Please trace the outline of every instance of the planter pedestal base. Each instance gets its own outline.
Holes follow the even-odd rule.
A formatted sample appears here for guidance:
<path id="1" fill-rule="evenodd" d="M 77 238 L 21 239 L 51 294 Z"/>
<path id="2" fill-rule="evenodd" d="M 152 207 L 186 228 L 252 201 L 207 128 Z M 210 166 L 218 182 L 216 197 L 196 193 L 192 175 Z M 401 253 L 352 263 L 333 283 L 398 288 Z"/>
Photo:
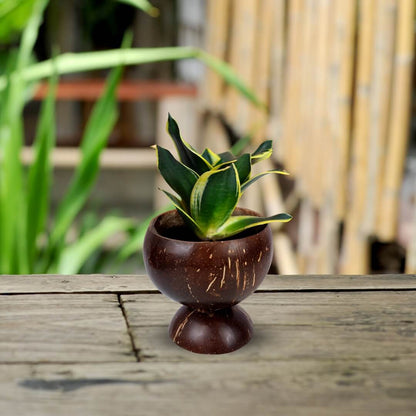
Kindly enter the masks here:
<path id="1" fill-rule="evenodd" d="M 169 327 L 169 337 L 179 346 L 195 353 L 206 354 L 222 354 L 231 352 L 236 350 L 248 343 L 252 336 L 253 329 L 253 325 L 251 320 L 247 313 L 240 306 L 235 306 L 211 312 L 201 312 L 183 305 L 174 316 Z"/>

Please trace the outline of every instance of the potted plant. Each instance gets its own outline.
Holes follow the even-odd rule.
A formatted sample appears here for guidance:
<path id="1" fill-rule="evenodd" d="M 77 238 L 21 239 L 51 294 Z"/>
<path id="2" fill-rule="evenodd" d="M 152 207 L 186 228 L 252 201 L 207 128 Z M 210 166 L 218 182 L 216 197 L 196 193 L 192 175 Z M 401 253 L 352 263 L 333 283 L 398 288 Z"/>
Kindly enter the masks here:
<path id="1" fill-rule="evenodd" d="M 287 174 L 283 171 L 275 170 L 251 176 L 252 165 L 271 156 L 273 143 L 269 140 L 262 143 L 253 154 L 245 153 L 237 157 L 229 152 L 218 154 L 207 148 L 201 155 L 182 139 L 176 122 L 169 114 L 167 129 L 177 148 L 179 161 L 166 149 L 156 145 L 159 172 L 176 195 L 164 190 L 176 208 L 158 216 L 150 223 L 145 238 L 143 252 L 146 269 L 151 279 L 161 292 L 174 300 L 183 304 L 171 321 L 168 334 L 176 344 L 193 352 L 215 354 L 231 352 L 246 344 L 252 336 L 252 323 L 248 315 L 237 304 L 251 294 L 261 283 L 268 271 L 272 260 L 272 234 L 268 224 L 272 222 L 286 222 L 292 219 L 290 215 L 282 213 L 269 217 L 263 217 L 250 210 L 237 207 L 241 195 L 249 186 L 265 175 L 271 173 Z"/>

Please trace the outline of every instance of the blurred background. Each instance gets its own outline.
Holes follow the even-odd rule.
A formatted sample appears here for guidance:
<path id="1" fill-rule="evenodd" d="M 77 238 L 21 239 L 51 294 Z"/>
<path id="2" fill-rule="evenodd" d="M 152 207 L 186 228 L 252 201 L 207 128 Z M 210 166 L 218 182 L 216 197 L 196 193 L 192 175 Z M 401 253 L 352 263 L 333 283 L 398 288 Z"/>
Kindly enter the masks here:
<path id="1" fill-rule="evenodd" d="M 271 272 L 286 274 L 309 273 L 416 273 L 416 213 L 415 16 L 415 0 L 399 0 L 137 0 L 4 0 L 0 7 L 0 273 L 143 273 L 140 249 L 146 227 L 154 213 L 167 208 L 167 201 L 159 191 L 154 151 L 148 147 L 154 143 L 172 147 L 164 126 L 169 111 L 180 124 L 184 138 L 200 150 L 208 146 L 219 153 L 241 139 L 251 147 L 266 139 L 274 140 L 274 153 L 268 165 L 286 168 L 291 176 L 266 177 L 244 197 L 244 205 L 268 215 L 285 211 L 295 216 L 290 223 L 274 228 L 275 260 Z M 149 47 L 155 53 L 150 61 L 139 56 L 127 62 L 116 92 L 111 93 L 111 56 L 90 54 L 119 49 L 127 30 L 133 36 L 128 51 Z M 240 78 L 268 108 L 259 107 L 227 79 L 224 71 L 213 71 L 196 51 L 203 51 L 229 64 Z M 54 72 L 59 75 L 55 85 L 56 103 L 47 80 Z"/>

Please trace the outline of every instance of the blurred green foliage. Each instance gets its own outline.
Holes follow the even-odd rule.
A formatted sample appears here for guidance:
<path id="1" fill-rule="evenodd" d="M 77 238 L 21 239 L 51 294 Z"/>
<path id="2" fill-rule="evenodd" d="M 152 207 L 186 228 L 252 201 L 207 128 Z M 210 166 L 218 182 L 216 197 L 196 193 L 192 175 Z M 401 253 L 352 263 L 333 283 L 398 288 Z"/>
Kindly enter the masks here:
<path id="1" fill-rule="evenodd" d="M 196 48 L 182 47 L 139 49 L 130 49 L 131 37 L 128 33 L 121 48 L 107 51 L 62 54 L 43 62 L 33 63 L 33 51 L 48 0 L 4 0 L 0 5 L 0 42 L 12 42 L 22 28 L 17 49 L 9 48 L 2 52 L 0 78 L 0 274 L 59 273 L 76 273 L 84 270 L 107 239 L 115 233 L 124 232 L 129 238 L 115 258 L 119 263 L 137 252 L 140 248 L 150 217 L 140 225 L 130 219 L 110 216 L 81 228 L 75 239 L 68 239 L 68 232 L 85 205 L 96 180 L 100 168 L 99 159 L 118 117 L 116 90 L 122 75 L 122 66 L 178 59 L 197 58 L 214 70 L 255 104 L 262 105 L 259 101 L 228 65 Z M 104 93 L 96 103 L 83 133 L 81 148 L 81 161 L 76 168 L 71 183 L 54 217 L 50 219 L 50 190 L 52 183 L 52 169 L 50 155 L 56 141 L 55 92 L 59 74 L 89 70 L 112 67 Z M 23 144 L 23 110 L 27 99 L 30 84 L 44 78 L 50 78 L 48 96 L 42 104 L 34 145 L 34 160 L 27 170 L 23 165 L 20 157 Z M 119 0 L 137 6 L 151 15 L 157 14 L 148 1 Z"/>

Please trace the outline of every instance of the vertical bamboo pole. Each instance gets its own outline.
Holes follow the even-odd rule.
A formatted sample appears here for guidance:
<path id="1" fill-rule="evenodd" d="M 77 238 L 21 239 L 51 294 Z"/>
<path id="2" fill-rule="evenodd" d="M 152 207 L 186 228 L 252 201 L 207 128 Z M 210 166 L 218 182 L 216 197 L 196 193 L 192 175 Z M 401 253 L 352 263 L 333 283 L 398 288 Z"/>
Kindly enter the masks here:
<path id="1" fill-rule="evenodd" d="M 407 249 L 406 258 L 406 263 L 405 272 L 409 274 L 416 274 L 416 204 L 415 202 L 413 209 L 413 221 L 410 241 L 409 245 Z"/>
<path id="2" fill-rule="evenodd" d="M 319 52 L 321 48 L 319 33 L 323 23 L 320 21 L 322 6 L 322 0 L 309 0 L 307 6 L 309 25 L 309 33 L 305 32 L 306 44 L 305 62 L 303 67 L 304 75 L 304 94 L 302 97 L 303 106 L 304 110 L 302 124 L 300 131 L 301 139 L 303 145 L 301 149 L 301 155 L 298 162 L 302 178 L 301 184 L 305 193 L 310 200 L 314 203 L 315 188 L 317 179 L 315 173 L 316 166 L 320 157 L 320 151 L 316 132 L 319 107 L 318 103 L 319 99 L 317 96 L 318 64 Z"/>
<path id="3" fill-rule="evenodd" d="M 373 71 L 373 81 L 370 109 L 370 115 L 368 161 L 368 171 L 366 201 L 366 206 L 362 222 L 362 229 L 365 234 L 369 235 L 373 234 L 376 230 L 377 207 L 381 192 L 382 179 L 384 176 L 384 172 L 382 168 L 385 157 L 390 107 L 391 85 L 393 69 L 395 28 L 396 20 L 396 0 L 379 0 L 377 5 L 375 31 Z"/>
<path id="4" fill-rule="evenodd" d="M 280 162 L 284 162 L 284 148 L 287 143 L 286 137 L 282 133 L 283 103 L 284 89 L 287 86 L 285 82 L 285 58 L 287 55 L 287 50 L 285 50 L 287 35 L 286 18 L 285 20 L 286 8 L 286 0 L 276 0 L 275 3 L 272 32 L 271 59 L 270 94 L 270 116 L 268 132 L 269 137 L 277 138 L 274 154 L 275 159 L 279 160 Z"/>
<path id="5" fill-rule="evenodd" d="M 311 253 L 313 252 L 314 240 L 314 215 L 308 185 L 312 154 L 311 146 L 310 131 L 311 115 L 313 107 L 312 87 L 313 71 L 313 60 L 316 40 L 314 37 L 314 4 L 313 0 L 303 0 L 301 4 L 302 16 L 302 26 L 299 28 L 301 36 L 299 44 L 299 76 L 296 101 L 291 109 L 293 113 L 292 118 L 297 121 L 294 124 L 292 147 L 288 167 L 291 173 L 296 176 L 296 184 L 299 193 L 303 198 L 301 202 L 299 216 L 298 241 L 298 251 L 297 256 L 299 268 L 302 273 L 310 271 L 311 261 Z"/>
<path id="6" fill-rule="evenodd" d="M 298 266 L 300 273 L 305 273 L 310 272 L 310 267 L 311 265 L 309 257 L 313 249 L 315 220 L 314 215 L 313 206 L 308 198 L 304 198 L 300 203 L 299 220 L 298 237 L 297 260 Z"/>
<path id="7" fill-rule="evenodd" d="M 348 178 L 349 156 L 351 128 L 352 94 L 352 86 L 354 70 L 354 45 L 356 29 L 356 1 L 339 1 L 337 6 L 341 8 L 338 15 L 339 21 L 338 34 L 341 42 L 340 61 L 338 111 L 338 155 L 337 159 L 338 173 L 338 183 L 337 190 L 336 211 L 339 218 L 343 218 L 345 213 Z M 361 3 L 371 3 L 373 0 L 369 0 Z M 363 25 L 370 24 L 363 21 Z"/>
<path id="8" fill-rule="evenodd" d="M 296 259 L 290 239 L 286 234 L 280 231 L 282 224 L 279 223 L 272 226 L 273 234 L 273 239 L 275 248 L 274 253 L 274 259 L 281 274 L 297 274 L 298 270 L 296 264 Z M 279 184 L 278 179 L 275 175 L 268 175 L 261 180 L 260 185 L 264 207 L 265 215 L 273 215 L 278 212 L 286 212 Z M 264 162 L 262 170 L 268 170 L 273 169 L 273 163 L 269 160 Z"/>
<path id="9" fill-rule="evenodd" d="M 254 55 L 254 60 L 251 64 L 256 68 L 253 71 L 254 80 L 253 78 L 254 91 L 261 100 L 269 106 L 271 69 L 271 60 L 273 37 L 273 32 L 275 12 L 277 4 L 275 0 L 261 0 L 258 14 L 259 18 L 257 28 Z M 267 112 L 263 109 L 253 108 L 251 118 L 253 119 L 254 137 L 254 141 L 258 143 L 263 140 L 265 136 L 268 116 Z"/>
<path id="10" fill-rule="evenodd" d="M 368 154 L 370 93 L 372 73 L 372 57 L 374 22 L 375 0 L 359 1 L 358 55 L 356 83 L 356 93 L 354 113 L 351 178 L 349 207 L 345 219 L 345 229 L 343 245 L 343 255 L 341 267 L 341 272 L 348 274 L 364 274 L 368 269 L 369 256 L 367 235 L 362 234 L 361 221 L 364 214 L 367 173 L 367 166 Z"/>
<path id="11" fill-rule="evenodd" d="M 301 73 L 300 80 L 300 87 L 297 104 L 293 107 L 292 111 L 299 115 L 299 120 L 295 129 L 293 145 L 289 167 L 290 171 L 297 175 L 297 181 L 299 188 L 301 194 L 309 196 L 307 185 L 306 183 L 309 179 L 310 165 L 310 139 L 309 134 L 311 115 L 313 105 L 311 93 L 312 62 L 313 52 L 315 49 L 313 33 L 313 15 L 314 9 L 313 0 L 304 0 L 302 5 L 304 9 L 304 17 L 302 34 L 300 68 Z"/>
<path id="12" fill-rule="evenodd" d="M 331 152 L 331 148 L 327 146 L 328 136 L 327 97 L 328 79 L 327 75 L 329 42 L 332 36 L 330 29 L 330 24 L 334 18 L 330 0 L 320 0 L 316 5 L 318 8 L 319 14 L 317 18 L 318 25 L 317 30 L 316 49 L 317 53 L 315 66 L 316 70 L 315 81 L 315 91 L 313 121 L 312 144 L 313 150 L 311 156 L 313 155 L 311 176 L 312 190 L 312 199 L 316 207 L 321 206 L 323 198 L 324 176 L 326 165 L 322 160 L 332 159 L 334 155 Z"/>
<path id="13" fill-rule="evenodd" d="M 255 73 L 255 64 L 254 60 L 256 44 L 255 44 L 257 25 L 257 12 L 259 4 L 257 0 L 234 0 L 232 10 L 233 10 L 231 34 L 231 51 L 230 62 L 240 77 L 247 85 L 252 86 Z M 250 103 L 233 88 L 227 88 L 226 95 L 226 103 L 225 107 L 227 120 L 231 122 L 240 132 L 247 132 L 250 128 L 250 118 L 251 108 Z"/>
<path id="14" fill-rule="evenodd" d="M 206 46 L 208 52 L 221 59 L 226 59 L 227 51 L 227 44 L 230 16 L 230 10 L 231 0 L 212 0 L 207 2 L 207 31 Z M 217 110 L 222 109 L 223 103 L 224 83 L 221 77 L 220 77 L 212 71 L 207 71 L 205 78 L 203 93 L 203 97 L 205 100 L 205 105 L 209 108 Z"/>
<path id="15" fill-rule="evenodd" d="M 293 170 L 293 159 L 292 155 L 295 151 L 296 144 L 295 139 L 296 128 L 300 121 L 298 109 L 299 107 L 301 66 L 300 65 L 302 38 L 304 6 L 304 0 L 291 0 L 288 4 L 288 58 L 286 70 L 286 86 L 284 95 L 282 134 L 284 137 L 284 147 L 280 150 L 287 169 L 293 174 L 296 174 Z"/>
<path id="16" fill-rule="evenodd" d="M 402 180 L 409 128 L 411 88 L 411 81 L 414 53 L 414 22 L 415 0 L 399 0 L 398 5 L 397 34 L 396 41 L 396 52 L 394 66 L 393 91 L 390 126 L 389 127 L 389 138 L 384 169 L 384 181 L 380 207 L 380 217 L 378 225 L 378 233 L 380 238 L 386 240 L 394 239 L 397 232 L 398 216 L 399 192 Z"/>
<path id="17" fill-rule="evenodd" d="M 317 177 L 319 186 L 317 190 L 319 194 L 315 196 L 319 209 L 318 237 L 317 246 L 317 272 L 323 274 L 333 274 L 337 271 L 335 267 L 338 256 L 338 225 L 334 206 L 335 191 L 333 184 L 335 176 L 335 165 L 336 150 L 333 133 L 334 129 L 330 122 L 335 119 L 333 112 L 336 108 L 335 104 L 338 91 L 337 84 L 338 77 L 335 68 L 339 68 L 339 56 L 335 53 L 337 45 L 336 27 L 338 19 L 339 7 L 336 7 L 338 2 L 331 1 L 326 4 L 325 18 L 326 28 L 325 32 L 321 34 L 326 40 L 325 46 L 321 51 L 320 75 L 318 96 L 321 101 L 319 128 L 318 132 L 320 139 L 320 149 L 325 149 L 325 153 L 320 155 Z"/>

